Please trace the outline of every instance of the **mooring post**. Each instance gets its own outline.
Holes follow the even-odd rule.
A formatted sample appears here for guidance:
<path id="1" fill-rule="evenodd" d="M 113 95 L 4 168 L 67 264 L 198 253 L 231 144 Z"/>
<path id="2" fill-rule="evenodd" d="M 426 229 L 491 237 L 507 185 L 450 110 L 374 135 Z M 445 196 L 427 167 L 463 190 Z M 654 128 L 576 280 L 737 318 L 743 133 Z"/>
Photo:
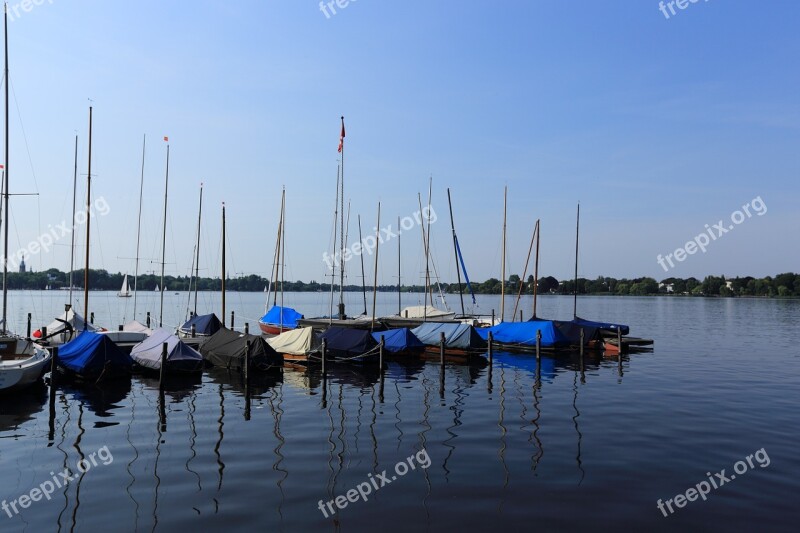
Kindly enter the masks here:
<path id="1" fill-rule="evenodd" d="M 149 311 L 146 314 L 146 327 L 149 328 L 151 327 L 151 315 Z"/>
<path id="2" fill-rule="evenodd" d="M 233 331 L 234 327 L 234 323 L 235 313 L 234 311 L 231 311 L 230 327 Z"/>
<path id="3" fill-rule="evenodd" d="M 94 324 L 94 312 L 91 312 L 90 315 L 90 323 L 93 324 Z"/>
<path id="4" fill-rule="evenodd" d="M 323 377 L 326 373 L 326 357 L 327 343 L 327 339 L 323 339 L 322 342 L 321 351 L 322 367 L 322 371 Z"/>
<path id="5" fill-rule="evenodd" d="M 191 338 L 196 338 L 196 324 L 194 323 L 191 324 L 190 332 Z"/>
<path id="6" fill-rule="evenodd" d="M 384 335 L 380 335 L 379 350 L 379 371 L 382 378 L 383 376 L 383 364 L 384 350 L 385 342 Z"/>
<path id="7" fill-rule="evenodd" d="M 122 332 L 123 330 L 123 326 L 124 325 L 120 324 L 118 326 L 118 331 Z"/>
<path id="8" fill-rule="evenodd" d="M 541 336 L 542 338 L 541 330 L 537 330 L 536 337 L 536 355 L 537 363 L 540 359 L 541 345 Z"/>
<path id="9" fill-rule="evenodd" d="M 383 334 L 380 338 L 379 349 L 379 372 L 380 378 L 379 399 L 382 403 L 384 398 L 384 372 L 383 361 L 385 341 Z"/>
<path id="10" fill-rule="evenodd" d="M 445 363 L 445 345 L 446 341 L 444 332 L 440 332 L 440 364 L 442 368 L 443 369 L 444 369 Z"/>
<path id="11" fill-rule="evenodd" d="M 47 339 L 47 327 L 45 326 L 44 325 L 41 329 L 41 340 L 44 341 Z"/>
<path id="12" fill-rule="evenodd" d="M 29 339 L 31 338 L 31 328 L 32 314 L 28 312 L 27 317 L 27 334 L 26 338 Z"/>
<path id="13" fill-rule="evenodd" d="M 246 348 L 244 364 L 244 372 L 245 384 L 249 383 L 249 373 L 250 363 L 251 341 L 247 339 L 246 344 Z"/>
<path id="14" fill-rule="evenodd" d="M 487 340 L 488 344 L 488 348 L 489 364 L 491 365 L 493 361 L 493 333 L 489 330 Z"/>
<path id="15" fill-rule="evenodd" d="M 623 371 L 622 346 L 622 340 L 621 327 L 618 327 L 617 330 L 618 354 L 618 361 L 619 373 L 621 376 Z"/>
<path id="16" fill-rule="evenodd" d="M 520 317 L 519 321 L 522 322 L 523 322 L 523 312 L 521 309 L 519 312 L 519 317 Z"/>
<path id="17" fill-rule="evenodd" d="M 50 370 L 51 374 L 50 382 L 51 388 L 51 395 L 54 395 L 55 389 L 57 369 L 58 351 L 58 346 L 52 348 L 51 366 Z"/>
<path id="18" fill-rule="evenodd" d="M 584 345 L 585 333 L 583 328 L 581 328 L 580 331 L 580 348 L 579 348 L 581 359 L 582 360 L 584 353 Z"/>
<path id="19" fill-rule="evenodd" d="M 491 326 L 494 326 L 495 324 L 495 311 L 496 310 L 492 309 L 491 318 Z"/>
<path id="20" fill-rule="evenodd" d="M 165 369 L 167 361 L 168 347 L 168 343 L 164 342 L 162 345 L 161 361 L 160 370 L 159 388 L 163 391 L 164 383 L 164 378 L 166 373 L 166 369 Z"/>
<path id="21" fill-rule="evenodd" d="M 404 313 L 405 314 L 405 318 L 408 318 L 408 310 L 406 309 Z"/>
<path id="22" fill-rule="evenodd" d="M 246 322 L 244 325 L 244 333 L 245 335 L 249 335 L 249 323 Z"/>

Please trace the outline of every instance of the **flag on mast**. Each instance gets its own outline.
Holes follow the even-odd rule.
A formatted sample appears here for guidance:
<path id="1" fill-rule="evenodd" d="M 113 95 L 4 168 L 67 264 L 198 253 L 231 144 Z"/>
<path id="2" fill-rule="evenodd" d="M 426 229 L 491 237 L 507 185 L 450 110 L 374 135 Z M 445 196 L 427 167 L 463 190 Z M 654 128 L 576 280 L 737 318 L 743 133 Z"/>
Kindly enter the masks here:
<path id="1" fill-rule="evenodd" d="M 341 153 L 343 149 L 343 146 L 345 135 L 344 117 L 341 117 L 342 125 L 340 137 L 340 140 L 338 148 L 338 152 Z"/>
<path id="2" fill-rule="evenodd" d="M 168 136 L 164 136 L 163 139 L 166 142 L 170 141 L 169 140 Z"/>

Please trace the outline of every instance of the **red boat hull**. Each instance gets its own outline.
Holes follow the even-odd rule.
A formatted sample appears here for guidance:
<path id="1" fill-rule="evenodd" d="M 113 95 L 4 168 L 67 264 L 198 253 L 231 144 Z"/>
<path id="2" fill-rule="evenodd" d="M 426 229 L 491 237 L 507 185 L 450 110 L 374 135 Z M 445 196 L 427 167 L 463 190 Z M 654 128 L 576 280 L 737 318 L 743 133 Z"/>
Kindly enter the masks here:
<path id="1" fill-rule="evenodd" d="M 278 325 L 259 323 L 259 326 L 262 332 L 262 333 L 270 335 L 278 335 L 284 332 L 289 331 L 295 329 L 290 327 L 284 326 L 282 327 Z"/>

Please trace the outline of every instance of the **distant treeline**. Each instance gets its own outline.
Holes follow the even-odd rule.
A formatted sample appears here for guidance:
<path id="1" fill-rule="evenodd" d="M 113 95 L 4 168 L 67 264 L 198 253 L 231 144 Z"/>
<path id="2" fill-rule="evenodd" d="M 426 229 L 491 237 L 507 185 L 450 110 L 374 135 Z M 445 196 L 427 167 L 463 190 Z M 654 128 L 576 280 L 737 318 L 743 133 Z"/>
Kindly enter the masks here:
<path id="1" fill-rule="evenodd" d="M 800 297 L 800 274 L 784 273 L 771 277 L 760 278 L 746 277 L 726 278 L 722 276 L 706 276 L 702 281 L 692 277 L 686 279 L 670 277 L 659 282 L 652 278 L 619 279 L 601 276 L 595 279 L 577 278 L 577 294 L 616 295 L 656 295 L 786 297 Z M 69 274 L 54 268 L 41 272 L 9 273 L 7 282 L 10 289 L 32 290 L 57 289 L 69 286 Z M 125 274 L 89 269 L 89 287 L 94 290 L 119 291 Z M 257 275 L 250 275 L 226 279 L 226 289 L 231 291 L 252 292 L 262 291 L 269 286 L 269 280 Z M 560 281 L 549 275 L 538 280 L 538 294 L 572 294 L 575 284 L 573 280 Z M 329 292 L 332 285 L 325 283 L 296 281 L 283 283 L 283 290 L 289 292 Z M 505 284 L 506 294 L 518 294 L 521 284 L 523 294 L 533 294 L 534 277 L 529 275 L 526 281 L 522 281 L 519 275 L 510 275 Z M 187 276 L 164 276 L 166 289 L 172 291 L 194 290 L 194 281 Z M 499 279 L 491 278 L 483 282 L 472 282 L 471 287 L 476 294 L 500 294 L 502 285 Z M 161 283 L 160 275 L 142 274 L 137 279 L 137 290 L 152 291 Z M 221 291 L 221 278 L 198 278 L 196 287 L 201 291 Z M 440 290 L 445 293 L 458 293 L 458 283 L 434 283 L 434 291 Z M 74 287 L 83 288 L 84 270 L 77 270 L 73 272 Z M 403 285 L 402 292 L 424 292 L 424 285 Z M 397 285 L 380 285 L 377 291 L 384 292 L 397 291 Z M 361 285 L 345 285 L 345 292 L 362 291 Z M 131 275 L 128 283 L 134 289 L 134 281 Z M 466 286 L 462 282 L 462 288 L 466 293 Z"/>

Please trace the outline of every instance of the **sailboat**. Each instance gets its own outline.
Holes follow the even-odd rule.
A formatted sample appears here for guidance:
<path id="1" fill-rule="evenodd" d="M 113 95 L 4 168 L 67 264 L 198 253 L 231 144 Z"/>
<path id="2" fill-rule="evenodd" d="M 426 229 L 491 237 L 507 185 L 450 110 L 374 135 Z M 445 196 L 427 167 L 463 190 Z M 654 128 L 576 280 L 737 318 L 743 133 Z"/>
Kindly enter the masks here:
<path id="1" fill-rule="evenodd" d="M 284 253 L 285 245 L 285 228 L 284 224 L 285 208 L 285 189 L 282 194 L 280 217 L 277 240 L 274 258 L 274 267 L 270 282 L 270 291 L 265 287 L 267 294 L 266 302 L 268 303 L 272 295 L 273 302 L 272 306 L 259 320 L 259 327 L 264 334 L 278 335 L 284 332 L 297 328 L 299 320 L 304 319 L 303 315 L 292 308 L 283 306 L 283 270 L 282 266 L 285 261 Z M 280 293 L 281 301 L 279 306 L 277 299 L 278 295 L 277 284 L 274 293 L 270 294 L 273 280 L 277 280 L 280 269 Z"/>
<path id="2" fill-rule="evenodd" d="M 40 346 L 19 336 L 9 333 L 7 329 L 7 285 L 6 280 L 8 262 L 4 260 L 3 275 L 3 300 L 2 323 L 0 323 L 0 392 L 19 389 L 30 386 L 39 381 L 51 363 L 51 355 Z M 8 15 L 6 10 L 4 19 L 5 41 L 5 66 L 4 70 L 5 90 L 5 162 L 3 169 L 2 199 L 3 203 L 4 257 L 8 258 L 9 198 L 9 181 L 8 174 L 9 152 L 9 124 L 8 111 L 9 93 L 8 60 Z"/>
<path id="3" fill-rule="evenodd" d="M 129 275 L 125 274 L 122 285 L 120 290 L 117 294 L 118 297 L 132 297 L 133 293 L 130 289 L 128 282 L 128 276 Z"/>
<path id="4" fill-rule="evenodd" d="M 69 377 L 73 377 L 82 380 L 96 380 L 120 377 L 130 377 L 132 362 L 131 357 L 115 344 L 108 336 L 89 330 L 88 326 L 84 321 L 84 329 L 77 337 L 63 345 L 60 350 L 57 362 L 59 371 Z M 86 224 L 86 249 L 84 273 L 84 311 L 88 313 L 89 305 L 89 285 L 90 229 L 91 217 L 87 217 Z M 92 106 L 89 110 L 89 127 L 87 189 L 87 212 L 91 202 Z"/>

